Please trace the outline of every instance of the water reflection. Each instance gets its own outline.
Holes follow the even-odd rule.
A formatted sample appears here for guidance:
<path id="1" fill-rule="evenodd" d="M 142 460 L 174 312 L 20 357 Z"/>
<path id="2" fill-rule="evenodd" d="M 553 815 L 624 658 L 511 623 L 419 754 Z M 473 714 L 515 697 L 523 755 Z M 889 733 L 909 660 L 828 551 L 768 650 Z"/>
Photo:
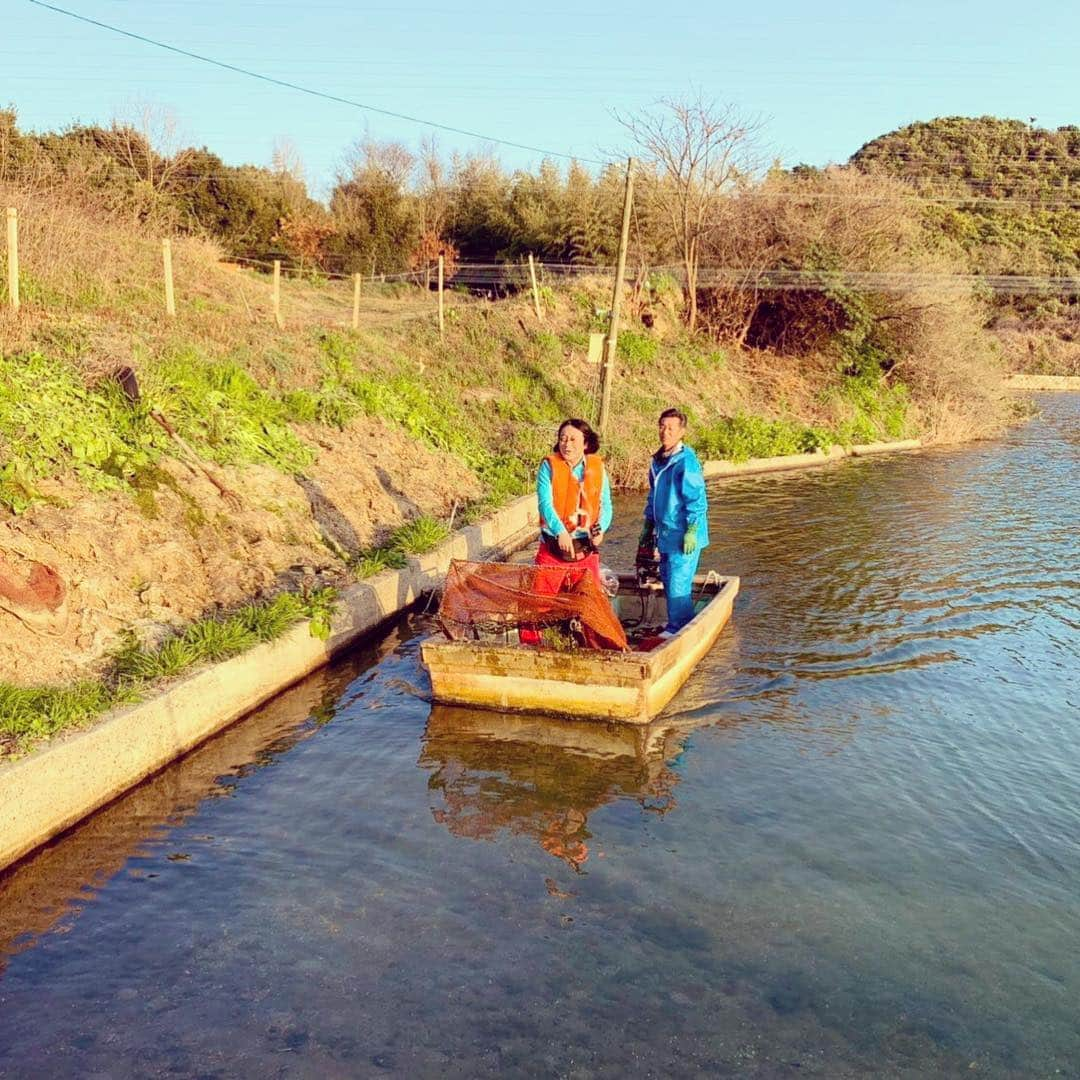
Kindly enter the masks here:
<path id="1" fill-rule="evenodd" d="M 384 640 L 360 651 L 350 660 L 318 672 L 288 690 L 241 723 L 232 726 L 0 875 L 0 976 L 11 956 L 29 947 L 45 932 L 67 932 L 81 911 L 129 861 L 160 850 L 174 832 L 190 818 L 207 798 L 230 798 L 241 778 L 274 762 L 333 719 L 341 703 L 343 692 L 359 671 L 370 666 L 398 646 L 400 636 L 394 631 Z M 177 850 L 165 856 L 171 862 L 187 861 L 191 853 Z M 195 836 L 195 843 L 213 844 L 214 836 Z"/>
<path id="2" fill-rule="evenodd" d="M 677 806 L 675 790 L 680 778 L 673 768 L 693 723 L 658 722 L 642 727 L 435 705 L 428 720 L 417 765 L 430 772 L 428 787 L 431 816 L 454 836 L 493 841 L 504 835 L 529 836 L 546 852 L 579 873 L 591 857 L 589 817 L 597 809 L 618 799 L 631 799 L 647 810 L 663 816 Z"/>

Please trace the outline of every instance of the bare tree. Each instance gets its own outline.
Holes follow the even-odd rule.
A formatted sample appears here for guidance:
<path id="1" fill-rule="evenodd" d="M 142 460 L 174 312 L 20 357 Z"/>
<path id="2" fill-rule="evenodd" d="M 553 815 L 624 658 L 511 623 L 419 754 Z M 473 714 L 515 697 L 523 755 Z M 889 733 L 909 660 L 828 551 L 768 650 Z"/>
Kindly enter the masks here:
<path id="1" fill-rule="evenodd" d="M 354 265 L 361 259 L 374 275 L 376 265 L 385 272 L 404 268 L 416 234 L 415 212 L 411 199 L 410 181 L 415 167 L 415 157 L 403 144 L 395 142 L 380 143 L 369 139 L 357 143 L 347 152 L 338 175 L 338 181 L 331 195 L 331 211 L 338 224 L 340 242 Z"/>
<path id="2" fill-rule="evenodd" d="M 165 189 L 176 172 L 185 166 L 192 150 L 180 148 L 175 116 L 170 109 L 154 104 L 140 103 L 127 106 L 113 119 L 109 132 L 111 153 L 117 160 L 131 168 L 155 193 Z"/>
<path id="3" fill-rule="evenodd" d="M 354 144 L 345 154 L 343 166 L 338 175 L 339 184 L 364 178 L 376 177 L 382 182 L 401 192 L 407 187 L 416 163 L 415 157 L 403 143 L 390 141 L 380 142 L 370 139 L 364 139 Z"/>
<path id="4" fill-rule="evenodd" d="M 271 171 L 280 176 L 287 176 L 301 184 L 306 184 L 305 169 L 301 155 L 294 141 L 288 136 L 276 138 L 273 146 L 271 158 Z"/>
<path id="5" fill-rule="evenodd" d="M 456 261 L 457 251 L 446 237 L 452 200 L 450 177 L 435 137 L 431 136 L 422 140 L 417 167 L 417 177 L 414 196 L 418 219 L 419 240 L 409 260 L 413 268 L 424 273 L 425 285 L 429 289 L 432 266 L 437 263 L 439 251 Z"/>
<path id="6" fill-rule="evenodd" d="M 685 276 L 687 323 L 690 331 L 697 326 L 699 269 L 703 240 L 718 223 L 717 205 L 737 179 L 759 167 L 759 138 L 763 124 L 760 118 L 744 116 L 734 104 L 719 106 L 699 96 L 692 99 L 662 99 L 654 109 L 632 116 L 615 115 L 635 142 L 644 161 L 652 168 L 652 182 L 644 184 L 642 193 L 668 221 L 677 242 Z"/>

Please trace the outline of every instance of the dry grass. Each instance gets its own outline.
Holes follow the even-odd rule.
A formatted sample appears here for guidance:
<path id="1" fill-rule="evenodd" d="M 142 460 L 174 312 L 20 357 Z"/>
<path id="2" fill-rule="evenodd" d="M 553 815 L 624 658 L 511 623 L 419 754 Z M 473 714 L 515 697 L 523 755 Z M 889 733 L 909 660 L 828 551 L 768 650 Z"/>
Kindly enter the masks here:
<path id="1" fill-rule="evenodd" d="M 280 377 L 279 365 L 265 359 L 288 353 L 292 380 L 303 386 L 313 330 L 350 328 L 353 306 L 351 281 L 283 276 L 280 295 L 285 331 L 274 325 L 271 274 L 264 268 L 243 268 L 223 261 L 220 247 L 212 241 L 180 236 L 171 238 L 177 317 L 169 320 L 165 312 L 161 236 L 147 236 L 145 228 L 78 199 L 69 191 L 0 184 L 0 204 L 18 208 L 22 307 L 17 318 L 0 314 L 0 345 L 6 353 L 43 349 L 58 350 L 78 362 L 88 375 L 193 341 L 211 355 L 249 355 L 256 377 Z M 385 288 L 367 286 L 361 295 L 360 316 L 363 327 L 434 317 L 434 302 L 411 289 L 407 298 L 394 299 Z M 6 301 L 6 274 L 0 286 L 0 304 Z"/>
<path id="2" fill-rule="evenodd" d="M 270 274 L 222 262 L 220 249 L 210 241 L 176 236 L 172 242 L 178 317 L 165 317 L 161 241 L 121 214 L 88 204 L 72 190 L 0 186 L 0 201 L 19 208 L 23 307 L 17 319 L 0 315 L 0 347 L 6 354 L 36 350 L 75 361 L 90 381 L 121 364 L 142 364 L 195 346 L 204 357 L 239 363 L 263 385 L 285 390 L 317 387 L 327 371 L 321 336 L 336 330 L 367 374 L 410 375 L 437 400 L 446 400 L 487 446 L 530 456 L 543 447 L 561 409 L 595 416 L 599 370 L 586 362 L 583 331 L 610 302 L 610 282 L 582 279 L 548 299 L 543 324 L 538 326 L 527 295 L 494 303 L 450 293 L 446 338 L 437 336 L 434 296 L 414 288 L 364 287 L 359 334 L 351 332 L 352 282 L 289 276 L 282 283 L 283 330 L 273 323 Z M 723 342 L 686 338 L 669 294 L 647 301 L 656 325 L 647 336 L 659 344 L 654 363 L 621 362 L 612 404 L 619 421 L 607 448 L 615 480 L 639 482 L 653 438 L 655 412 L 669 404 L 687 406 L 700 423 L 740 412 L 828 426 L 845 419 L 837 393 L 843 384 L 835 350 L 805 347 L 814 335 L 803 333 L 797 347 L 746 348 L 746 307 L 716 317 Z M 898 362 L 890 376 L 912 387 L 914 416 L 933 439 L 989 433 L 1002 421 L 996 394 L 997 368 L 988 352 L 977 304 L 968 298 L 909 295 L 890 299 L 878 313 L 887 319 Z M 827 238 L 844 264 L 869 269 L 895 266 L 899 247 L 912 270 L 944 265 L 948 257 L 918 248 L 916 228 L 884 182 L 846 174 L 828 181 L 861 200 L 797 206 L 788 189 L 754 202 L 756 218 L 744 222 L 743 250 L 718 253 L 726 258 L 750 258 L 762 240 L 754 230 L 772 213 L 791 253 L 804 256 Z M 829 327 L 834 314 L 817 298 L 790 293 L 783 296 L 791 323 Z M 631 318 L 625 330 L 642 335 L 644 329 Z"/>

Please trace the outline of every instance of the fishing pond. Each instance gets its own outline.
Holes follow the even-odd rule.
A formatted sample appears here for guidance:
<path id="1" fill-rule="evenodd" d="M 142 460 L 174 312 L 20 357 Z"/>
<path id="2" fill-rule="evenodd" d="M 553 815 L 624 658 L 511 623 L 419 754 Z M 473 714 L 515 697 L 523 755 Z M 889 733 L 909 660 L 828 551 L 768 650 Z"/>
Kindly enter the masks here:
<path id="1" fill-rule="evenodd" d="M 710 485 L 710 543 L 701 567 L 741 576 L 733 621 L 664 713 L 646 729 L 432 706 L 418 651 L 433 622 L 419 610 L 399 618 L 383 637 L 315 675 L 100 812 L 0 879 L 0 1076 L 625 1077 L 1078 1076 L 1080 1068 L 1080 395 L 1040 396 L 1041 415 L 993 442 L 845 462 L 817 471 L 739 478 Z M 633 562 L 642 498 L 621 496 L 605 562 L 624 568 Z"/>

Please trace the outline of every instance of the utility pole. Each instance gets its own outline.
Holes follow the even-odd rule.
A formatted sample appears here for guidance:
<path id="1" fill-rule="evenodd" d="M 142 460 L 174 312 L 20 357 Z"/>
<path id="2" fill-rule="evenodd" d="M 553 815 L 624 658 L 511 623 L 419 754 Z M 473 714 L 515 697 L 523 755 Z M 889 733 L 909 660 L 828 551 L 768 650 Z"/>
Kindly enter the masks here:
<path id="1" fill-rule="evenodd" d="M 598 425 L 601 441 L 606 433 L 618 338 L 620 310 L 629 234 L 633 187 L 633 158 L 628 158 L 621 233 L 618 253 L 608 337 L 601 372 L 601 395 Z"/>

